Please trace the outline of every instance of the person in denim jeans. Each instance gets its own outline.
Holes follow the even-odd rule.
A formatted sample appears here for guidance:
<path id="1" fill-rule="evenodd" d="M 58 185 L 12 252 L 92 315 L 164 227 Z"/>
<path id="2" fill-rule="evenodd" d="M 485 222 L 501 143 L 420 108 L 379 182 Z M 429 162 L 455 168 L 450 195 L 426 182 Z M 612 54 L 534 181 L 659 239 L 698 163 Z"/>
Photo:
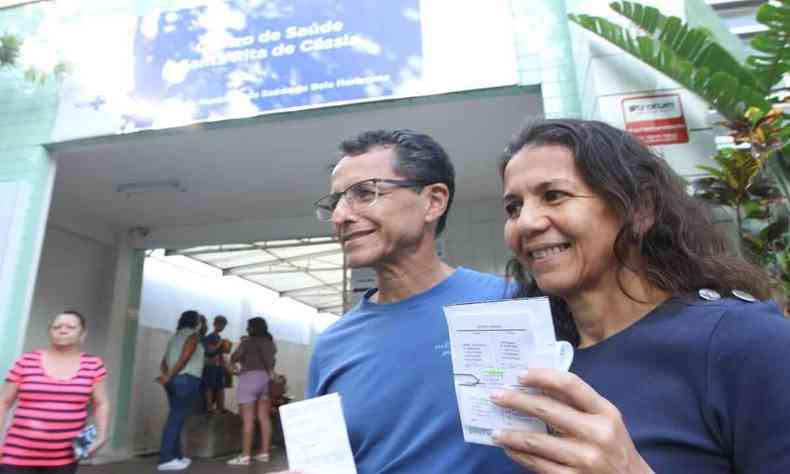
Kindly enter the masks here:
<path id="1" fill-rule="evenodd" d="M 204 360 L 204 350 L 199 340 L 200 316 L 195 310 L 184 311 L 179 319 L 176 334 L 169 340 L 166 351 L 161 363 L 161 374 L 156 380 L 163 385 L 167 394 L 170 409 L 163 433 L 160 451 L 160 461 L 157 467 L 158 471 L 184 470 L 190 465 L 191 460 L 183 456 L 181 450 L 181 432 L 187 417 L 191 412 L 199 392 Z"/>

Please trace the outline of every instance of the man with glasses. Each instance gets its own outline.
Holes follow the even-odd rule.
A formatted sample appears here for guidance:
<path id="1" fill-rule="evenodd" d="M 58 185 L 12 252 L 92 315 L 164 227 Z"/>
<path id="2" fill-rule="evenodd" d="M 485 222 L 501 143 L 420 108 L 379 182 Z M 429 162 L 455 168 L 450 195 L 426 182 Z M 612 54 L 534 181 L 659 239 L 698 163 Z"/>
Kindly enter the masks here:
<path id="1" fill-rule="evenodd" d="M 353 269 L 371 267 L 377 275 L 377 288 L 368 291 L 353 309 L 318 337 L 310 365 L 307 395 L 313 397 L 335 392 L 340 393 L 358 473 L 500 473 L 522 472 L 499 448 L 464 443 L 454 390 L 447 325 L 443 313 L 443 305 L 506 297 L 506 284 L 499 278 L 463 268 L 454 269 L 440 259 L 435 249 L 436 238 L 443 231 L 454 193 L 454 169 L 444 149 L 430 137 L 410 130 L 368 131 L 339 145 L 343 156 L 331 174 L 331 193 L 314 203 L 318 219 L 331 223 L 333 232 L 342 244 L 347 265 Z"/>

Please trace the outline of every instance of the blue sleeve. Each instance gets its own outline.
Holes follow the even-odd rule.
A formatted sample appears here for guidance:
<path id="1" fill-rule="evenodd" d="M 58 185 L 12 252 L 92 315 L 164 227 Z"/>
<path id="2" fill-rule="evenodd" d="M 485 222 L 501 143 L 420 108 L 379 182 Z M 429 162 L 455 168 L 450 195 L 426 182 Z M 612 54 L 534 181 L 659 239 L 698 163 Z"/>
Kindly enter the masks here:
<path id="1" fill-rule="evenodd" d="M 320 370 L 319 355 L 321 351 L 320 337 L 315 344 L 314 350 L 311 356 L 309 366 L 307 382 L 307 386 L 305 392 L 305 399 L 307 399 L 319 396 L 324 394 L 318 392 L 320 384 Z"/>
<path id="2" fill-rule="evenodd" d="M 763 474 L 790 473 L 790 369 L 786 366 L 790 360 L 790 320 L 784 319 L 774 304 L 758 303 L 738 305 L 724 313 L 711 338 L 708 359 L 708 376 L 707 393 L 709 425 L 733 463 L 734 471 Z"/>

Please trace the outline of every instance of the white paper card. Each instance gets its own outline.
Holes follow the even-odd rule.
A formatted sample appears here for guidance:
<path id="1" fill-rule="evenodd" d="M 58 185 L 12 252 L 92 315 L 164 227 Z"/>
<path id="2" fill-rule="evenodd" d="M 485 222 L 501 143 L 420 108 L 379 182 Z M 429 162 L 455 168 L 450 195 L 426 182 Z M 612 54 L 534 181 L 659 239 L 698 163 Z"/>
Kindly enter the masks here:
<path id="1" fill-rule="evenodd" d="M 448 324 L 456 393 L 465 441 L 472 443 L 493 445 L 490 435 L 493 430 L 504 429 L 535 431 L 546 431 L 546 425 L 538 419 L 496 406 L 488 399 L 491 392 L 502 389 L 523 389 L 517 381 L 517 375 L 525 369 L 538 367 L 568 370 L 573 356 L 573 347 L 565 341 L 556 342 L 548 298 L 529 298 L 445 306 L 444 311 Z"/>
<path id="2" fill-rule="evenodd" d="M 357 474 L 348 437 L 347 429 L 342 410 L 341 399 L 338 394 L 334 393 L 319 397 L 287 404 L 279 407 L 290 470 L 298 470 L 303 472 L 323 474 Z"/>

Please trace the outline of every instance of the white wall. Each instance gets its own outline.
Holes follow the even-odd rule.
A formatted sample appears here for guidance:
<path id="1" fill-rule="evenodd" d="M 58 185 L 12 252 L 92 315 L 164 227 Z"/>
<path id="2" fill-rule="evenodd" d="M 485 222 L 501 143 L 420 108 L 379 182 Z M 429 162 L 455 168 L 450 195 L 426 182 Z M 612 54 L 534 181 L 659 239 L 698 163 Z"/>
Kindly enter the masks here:
<path id="1" fill-rule="evenodd" d="M 442 235 L 444 242 L 444 259 L 453 266 L 462 266 L 479 271 L 504 275 L 505 271 L 505 266 L 511 254 L 504 242 L 504 213 L 500 199 L 470 203 L 462 202 L 454 204 L 449 217 L 447 227 Z M 502 186 L 501 182 L 480 183 L 485 186 L 498 187 L 501 193 Z M 496 161 L 492 160 L 491 166 L 496 166 Z"/>
<path id="2" fill-rule="evenodd" d="M 53 316 L 66 309 L 73 309 L 82 312 L 87 319 L 88 335 L 83 348 L 87 351 L 102 356 L 107 348 L 106 333 L 108 329 L 108 317 L 115 253 L 111 246 L 71 232 L 50 224 L 47 228 L 40 262 L 29 322 L 25 338 L 24 351 L 48 346 L 48 325 Z"/>

